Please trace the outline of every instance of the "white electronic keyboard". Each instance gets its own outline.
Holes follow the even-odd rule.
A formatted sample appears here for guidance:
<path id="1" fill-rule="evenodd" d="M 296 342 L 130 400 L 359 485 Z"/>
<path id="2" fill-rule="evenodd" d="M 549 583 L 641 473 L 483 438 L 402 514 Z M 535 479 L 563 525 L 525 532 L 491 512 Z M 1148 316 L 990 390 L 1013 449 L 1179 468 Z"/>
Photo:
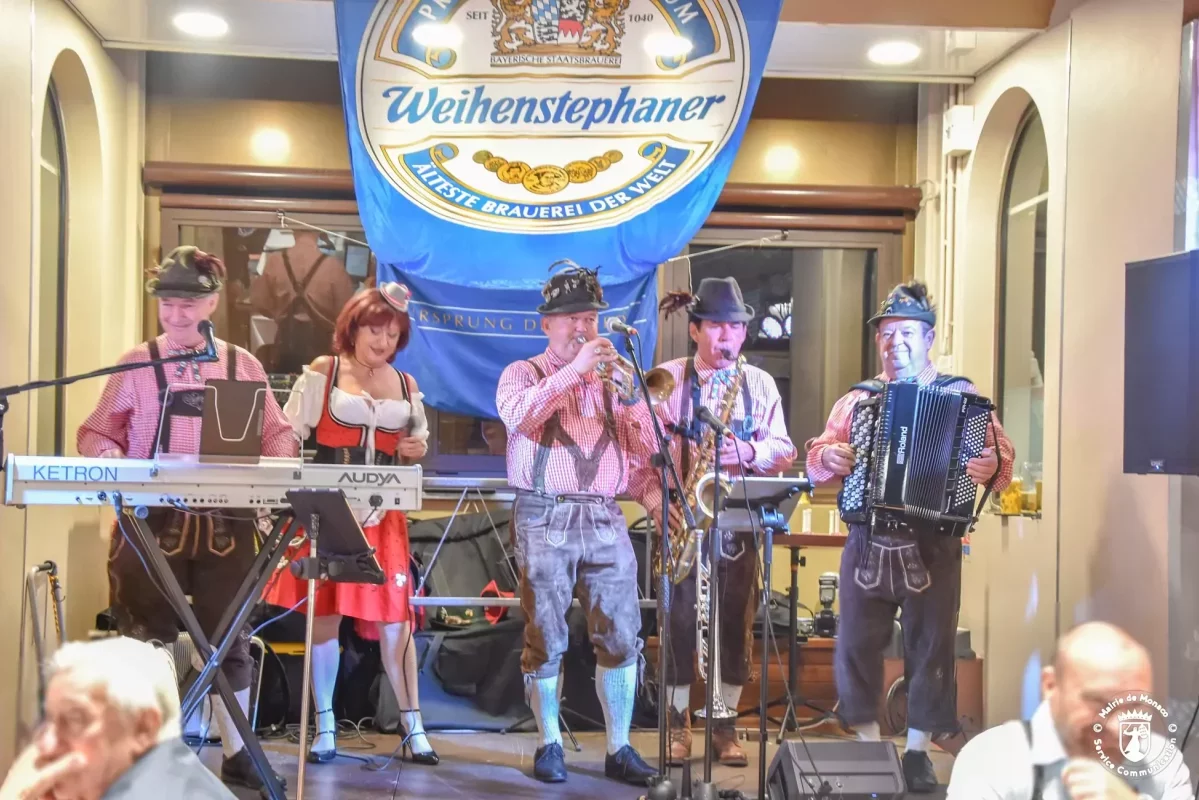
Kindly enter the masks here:
<path id="1" fill-rule="evenodd" d="M 125 507 L 228 508 L 279 508 L 288 506 L 286 492 L 292 489 L 342 489 L 351 508 L 412 511 L 422 508 L 422 469 L 419 465 L 398 467 L 314 464 L 295 459 L 265 458 L 254 464 L 199 462 L 195 457 L 161 456 L 156 460 L 110 459 L 12 455 L 7 456 L 4 503 L 13 506 L 64 505 L 110 506 L 118 492 Z"/>

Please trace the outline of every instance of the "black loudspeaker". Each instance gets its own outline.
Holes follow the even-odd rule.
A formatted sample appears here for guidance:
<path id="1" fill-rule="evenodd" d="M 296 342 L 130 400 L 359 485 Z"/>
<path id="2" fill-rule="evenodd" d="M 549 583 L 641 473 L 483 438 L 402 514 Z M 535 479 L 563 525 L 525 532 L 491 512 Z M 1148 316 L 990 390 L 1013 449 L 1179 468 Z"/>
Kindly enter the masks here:
<path id="1" fill-rule="evenodd" d="M 1124 394 L 1124 473 L 1199 475 L 1199 420 L 1194 412 L 1199 400 L 1199 301 L 1199 250 L 1126 264 Z"/>
<path id="2" fill-rule="evenodd" d="M 816 798 L 823 781 L 827 783 L 832 791 L 826 796 L 851 800 L 900 798 L 904 795 L 905 785 L 897 749 L 891 742 L 836 741 L 819 741 L 807 742 L 791 740 L 783 742 L 768 771 L 768 791 L 770 800 L 799 800 L 803 798 Z"/>

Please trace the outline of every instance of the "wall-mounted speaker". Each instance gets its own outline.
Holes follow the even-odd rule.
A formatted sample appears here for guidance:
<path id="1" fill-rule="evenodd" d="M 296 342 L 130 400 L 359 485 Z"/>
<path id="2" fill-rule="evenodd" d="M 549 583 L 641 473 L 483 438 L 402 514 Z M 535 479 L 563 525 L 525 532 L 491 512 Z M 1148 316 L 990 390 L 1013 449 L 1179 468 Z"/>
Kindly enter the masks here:
<path id="1" fill-rule="evenodd" d="M 891 742 L 834 741 L 807 741 L 788 740 L 782 744 L 771 764 L 768 774 L 769 800 L 796 800 L 819 797 L 819 789 L 826 782 L 831 790 L 829 797 L 853 800 L 901 798 L 906 790 L 897 749 Z"/>

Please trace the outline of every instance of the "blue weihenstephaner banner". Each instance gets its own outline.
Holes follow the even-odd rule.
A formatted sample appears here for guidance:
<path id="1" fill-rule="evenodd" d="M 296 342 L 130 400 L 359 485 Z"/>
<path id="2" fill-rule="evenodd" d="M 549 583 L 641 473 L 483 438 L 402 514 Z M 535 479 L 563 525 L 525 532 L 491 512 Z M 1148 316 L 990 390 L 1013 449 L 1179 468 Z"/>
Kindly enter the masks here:
<path id="1" fill-rule="evenodd" d="M 550 264 L 565 258 L 598 270 L 610 308 L 600 318 L 620 317 L 641 329 L 641 356 L 653 358 L 657 327 L 655 268 L 682 250 L 708 216 L 726 180 L 747 123 L 783 0 L 335 0 L 343 99 L 359 213 L 379 266 L 379 280 L 401 280 L 413 290 L 413 337 L 397 364 L 415 375 L 430 405 L 446 411 L 495 418 L 494 387 L 504 366 L 545 348 L 535 310 Z"/>

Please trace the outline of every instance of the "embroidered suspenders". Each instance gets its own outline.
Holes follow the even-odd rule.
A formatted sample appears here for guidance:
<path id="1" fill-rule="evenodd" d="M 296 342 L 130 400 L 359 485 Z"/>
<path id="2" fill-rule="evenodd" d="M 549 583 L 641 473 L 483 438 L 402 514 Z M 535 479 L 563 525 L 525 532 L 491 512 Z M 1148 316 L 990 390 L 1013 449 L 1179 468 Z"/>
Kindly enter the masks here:
<path id="1" fill-rule="evenodd" d="M 160 414 L 165 406 L 161 424 L 155 435 L 150 452 L 151 459 L 158 454 L 161 442 L 163 454 L 170 451 L 172 420 L 174 416 L 196 418 L 202 416 L 206 391 L 201 388 L 178 391 L 170 391 L 163 364 L 154 365 L 158 394 Z M 237 346 L 227 345 L 227 376 L 229 380 L 236 380 Z M 150 360 L 158 360 L 161 356 L 156 338 L 148 343 Z"/>
<path id="2" fill-rule="evenodd" d="M 607 448 L 616 445 L 618 438 L 612 406 L 611 394 L 606 385 L 603 390 L 604 404 L 604 428 L 590 455 L 584 455 L 583 450 L 564 429 L 561 424 L 560 411 L 556 411 L 544 424 L 536 453 L 532 474 L 535 491 L 542 494 L 545 490 L 545 472 L 552 446 L 559 445 L 566 447 L 574 462 L 578 481 L 579 491 L 584 493 L 589 492 L 598 472 L 600 462 Z M 544 371 L 531 359 L 528 363 L 533 367 L 539 381 L 547 377 Z M 625 470 L 624 460 L 620 459 L 621 481 Z"/>

